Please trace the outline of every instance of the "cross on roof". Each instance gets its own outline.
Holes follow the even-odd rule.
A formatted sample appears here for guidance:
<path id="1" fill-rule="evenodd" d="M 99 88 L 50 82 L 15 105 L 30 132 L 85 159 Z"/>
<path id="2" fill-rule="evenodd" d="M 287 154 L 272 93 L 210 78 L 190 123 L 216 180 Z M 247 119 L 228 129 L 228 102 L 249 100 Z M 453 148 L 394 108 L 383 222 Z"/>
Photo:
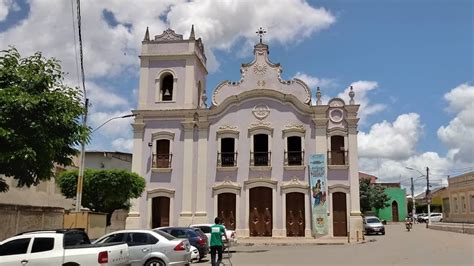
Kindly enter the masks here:
<path id="1" fill-rule="evenodd" d="M 262 43 L 262 38 L 265 33 L 267 33 L 261 26 L 258 31 L 256 33 L 259 35 L 260 39 L 260 43 Z"/>

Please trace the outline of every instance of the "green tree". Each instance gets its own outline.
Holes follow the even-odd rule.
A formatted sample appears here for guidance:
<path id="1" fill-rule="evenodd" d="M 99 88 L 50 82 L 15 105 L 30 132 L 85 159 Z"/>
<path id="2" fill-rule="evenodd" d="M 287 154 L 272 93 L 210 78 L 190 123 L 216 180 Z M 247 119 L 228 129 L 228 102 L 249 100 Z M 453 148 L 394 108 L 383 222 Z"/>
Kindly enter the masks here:
<path id="1" fill-rule="evenodd" d="M 129 209 L 129 200 L 140 197 L 145 187 L 145 182 L 144 178 L 135 173 L 124 170 L 113 169 L 109 170 L 102 170 L 86 169 L 84 173 L 84 178 L 82 200 L 82 206 L 86 207 L 93 211 L 102 212 L 107 213 L 107 225 L 110 225 L 110 219 L 113 212 L 119 209 Z M 61 190 L 62 194 L 68 198 L 74 198 L 76 195 L 76 191 L 78 174 L 78 170 L 70 170 L 60 174 L 57 181 Z"/>
<path id="2" fill-rule="evenodd" d="M 371 184 L 369 179 L 360 179 L 359 183 L 360 187 L 360 206 L 362 213 L 372 211 L 376 209 L 382 209 L 390 205 L 386 202 L 390 199 L 387 194 L 385 194 L 383 186 L 379 184 Z"/>
<path id="3" fill-rule="evenodd" d="M 81 126 L 80 117 L 84 110 L 81 100 L 81 93 L 79 89 L 66 86 L 63 82 L 63 73 L 57 60 L 44 58 L 39 51 L 32 56 L 23 58 L 15 48 L 11 48 L 0 52 L 0 173 L 12 177 L 18 181 L 18 186 L 25 186 L 37 185 L 40 181 L 47 180 L 53 175 L 54 163 L 69 166 L 72 162 L 71 157 L 77 153 L 75 147 L 82 141 L 88 141 L 89 129 Z M 4 179 L 0 178 L 0 192 L 8 191 L 8 186 Z"/>

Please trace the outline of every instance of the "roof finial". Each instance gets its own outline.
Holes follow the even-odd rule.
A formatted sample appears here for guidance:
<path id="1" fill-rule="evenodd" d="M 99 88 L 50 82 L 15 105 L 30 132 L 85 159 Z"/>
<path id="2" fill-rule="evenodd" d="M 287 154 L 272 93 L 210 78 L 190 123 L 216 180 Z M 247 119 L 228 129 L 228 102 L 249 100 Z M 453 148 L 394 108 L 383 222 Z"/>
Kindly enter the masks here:
<path id="1" fill-rule="evenodd" d="M 316 105 L 320 105 L 322 104 L 321 97 L 321 92 L 319 87 L 317 87 L 316 97 L 317 97 Z"/>
<path id="2" fill-rule="evenodd" d="M 259 35 L 260 39 L 260 43 L 262 43 L 262 38 L 265 33 L 267 33 L 261 26 L 258 31 L 256 33 Z"/>
<path id="3" fill-rule="evenodd" d="M 349 95 L 350 97 L 350 103 L 351 105 L 355 104 L 354 98 L 355 94 L 353 90 L 353 86 L 351 84 L 350 89 Z"/>
<path id="4" fill-rule="evenodd" d="M 192 40 L 196 39 L 195 38 L 194 25 L 192 24 L 191 32 L 190 35 L 189 39 Z"/>
<path id="5" fill-rule="evenodd" d="M 144 38 L 143 42 L 144 41 L 150 41 L 149 34 L 149 29 L 147 25 L 146 32 Z"/>

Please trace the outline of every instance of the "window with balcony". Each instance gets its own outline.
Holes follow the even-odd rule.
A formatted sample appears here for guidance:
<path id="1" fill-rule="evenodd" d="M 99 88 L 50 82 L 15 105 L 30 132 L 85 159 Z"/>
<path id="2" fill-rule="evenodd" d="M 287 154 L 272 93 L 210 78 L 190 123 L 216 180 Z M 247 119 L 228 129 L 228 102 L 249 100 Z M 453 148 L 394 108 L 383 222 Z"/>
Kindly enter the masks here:
<path id="1" fill-rule="evenodd" d="M 154 155 L 153 168 L 171 168 L 171 165 L 172 155 L 170 152 L 170 140 L 165 139 L 161 139 L 156 141 L 156 152 Z"/>
<path id="2" fill-rule="evenodd" d="M 287 138 L 287 148 L 285 152 L 285 161 L 287 165 L 292 166 L 303 165 L 304 152 L 302 149 L 302 141 L 301 137 L 297 136 L 292 136 Z"/>
<path id="3" fill-rule="evenodd" d="M 344 144 L 344 136 L 331 136 L 331 150 L 330 150 L 328 155 L 329 161 L 329 165 L 346 165 L 346 160 Z"/>
<path id="4" fill-rule="evenodd" d="M 237 165 L 237 152 L 235 152 L 235 139 L 233 138 L 221 138 L 220 143 L 221 147 L 221 151 L 218 155 L 218 166 L 223 167 L 233 167 Z"/>
<path id="5" fill-rule="evenodd" d="M 266 134 L 257 134 L 253 136 L 253 151 L 251 155 L 252 160 L 251 165 L 256 166 L 270 166 L 271 154 L 269 150 L 268 139 L 268 135 Z"/>

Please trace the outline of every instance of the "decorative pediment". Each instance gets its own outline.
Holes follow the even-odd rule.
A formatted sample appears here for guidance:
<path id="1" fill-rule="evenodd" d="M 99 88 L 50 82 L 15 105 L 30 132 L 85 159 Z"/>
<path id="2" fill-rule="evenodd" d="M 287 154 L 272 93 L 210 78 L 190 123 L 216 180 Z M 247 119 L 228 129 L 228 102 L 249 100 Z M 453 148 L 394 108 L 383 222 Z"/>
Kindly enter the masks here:
<path id="1" fill-rule="evenodd" d="M 286 125 L 285 124 L 285 129 L 282 130 L 283 132 L 282 136 L 285 137 L 289 134 L 292 133 L 299 133 L 299 135 L 304 135 L 305 131 L 306 131 L 303 125 L 301 124 L 294 123 L 290 123 Z"/>
<path id="2" fill-rule="evenodd" d="M 170 28 L 166 29 L 161 35 L 156 35 L 155 37 L 155 41 L 170 41 L 183 40 L 183 35 L 179 34 L 176 34 L 174 30 Z"/>
<path id="3" fill-rule="evenodd" d="M 280 64 L 275 64 L 270 61 L 268 57 L 268 45 L 261 43 L 254 46 L 254 60 L 247 64 L 242 64 L 241 69 L 241 78 L 238 82 L 225 81 L 219 84 L 214 91 L 212 98 L 212 102 L 214 106 L 221 104 L 226 99 L 230 97 L 236 96 L 242 93 L 254 90 L 268 90 L 281 92 L 281 93 L 295 96 L 298 100 L 307 105 L 309 105 L 311 101 L 311 95 L 309 87 L 302 81 L 298 79 L 288 80 L 283 80 L 281 76 L 283 70 Z"/>
<path id="4" fill-rule="evenodd" d="M 291 189 L 298 189 L 306 191 L 309 189 L 309 184 L 308 186 L 307 182 L 303 181 L 296 177 L 293 177 L 292 180 L 288 181 L 282 183 L 281 188 L 282 191 L 285 191 Z"/>
<path id="5" fill-rule="evenodd" d="M 216 137 L 219 137 L 223 135 L 231 135 L 235 138 L 238 138 L 239 134 L 238 128 L 235 126 L 230 125 L 226 124 L 227 125 L 223 125 L 219 126 L 216 132 Z"/>
<path id="6" fill-rule="evenodd" d="M 230 180 L 225 180 L 225 181 L 218 183 L 214 184 L 213 188 L 212 186 L 213 193 L 214 195 L 222 193 L 229 193 L 240 194 L 241 188 L 240 184 L 232 181 Z"/>
<path id="7" fill-rule="evenodd" d="M 152 140 L 163 139 L 174 140 L 175 134 L 176 133 L 164 131 L 162 131 L 158 132 L 152 133 Z"/>
<path id="8" fill-rule="evenodd" d="M 175 190 L 174 189 L 160 188 L 156 188 L 158 189 L 154 189 L 147 191 L 147 199 L 150 199 L 156 197 L 165 197 L 174 198 L 175 192 Z"/>
<path id="9" fill-rule="evenodd" d="M 254 178 L 244 181 L 244 189 L 248 189 L 246 190 L 256 187 L 261 187 L 259 186 L 268 187 L 274 189 L 278 188 L 277 187 L 278 181 L 270 179 L 271 178 L 266 178 L 260 177 L 262 178 Z"/>
<path id="10" fill-rule="evenodd" d="M 250 126 L 248 130 L 249 134 L 251 134 L 255 132 L 255 131 L 262 130 L 267 132 L 267 134 L 272 135 L 273 133 L 273 129 L 270 122 L 268 122 L 260 120 L 261 121 L 255 122 L 250 124 Z"/>

